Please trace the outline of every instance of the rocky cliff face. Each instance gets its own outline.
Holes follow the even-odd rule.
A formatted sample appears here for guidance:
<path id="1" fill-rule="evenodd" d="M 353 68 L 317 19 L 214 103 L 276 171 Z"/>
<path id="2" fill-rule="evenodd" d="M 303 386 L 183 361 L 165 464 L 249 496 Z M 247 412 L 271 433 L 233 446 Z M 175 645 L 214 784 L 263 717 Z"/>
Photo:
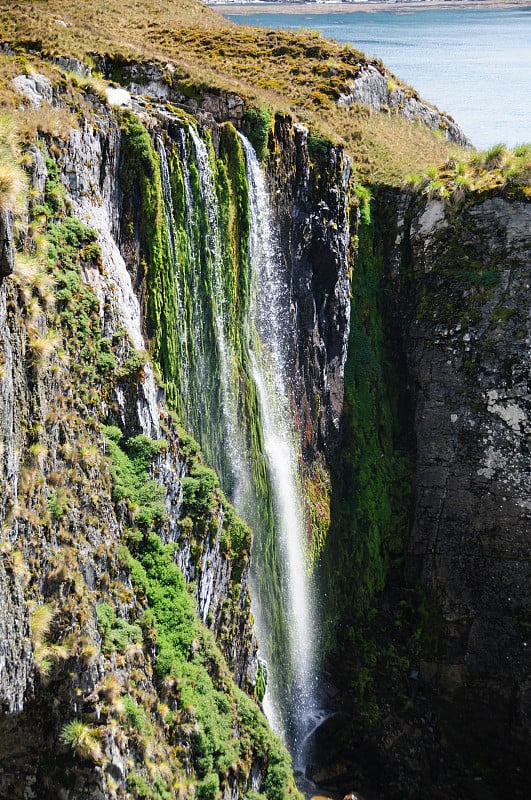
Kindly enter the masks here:
<path id="1" fill-rule="evenodd" d="M 421 195 L 379 190 L 372 204 L 372 218 L 360 221 L 358 259 L 353 275 L 353 299 L 339 459 L 332 473 L 332 523 L 335 533 L 324 549 L 323 574 L 331 613 L 337 613 L 336 650 L 327 674 L 339 690 L 330 705 L 336 713 L 316 735 L 315 779 L 329 787 L 356 788 L 366 797 L 526 797 L 530 783 L 525 754 L 530 740 L 528 720 L 529 476 L 527 450 L 529 328 L 526 301 L 530 255 L 530 207 L 525 188 L 495 188 L 500 177 L 483 169 L 479 179 L 490 187 L 471 194 L 458 189 L 445 198 L 448 174 Z"/>
<path id="2" fill-rule="evenodd" d="M 0 788 L 16 796 L 171 796 L 183 782 L 205 797 L 235 797 L 261 792 L 274 798 L 293 793 L 286 753 L 266 727 L 258 707 L 235 686 L 261 693 L 248 589 L 250 532 L 228 504 L 213 472 L 204 465 L 197 445 L 176 422 L 174 409 L 195 416 L 195 399 L 211 412 L 200 433 L 214 431 L 212 454 L 227 446 L 220 412 L 228 400 L 220 385 L 220 342 L 214 337 L 224 334 L 239 369 L 243 432 L 255 447 L 261 436 L 252 409 L 237 325 L 245 310 L 241 295 L 227 282 L 225 301 L 219 298 L 214 250 L 219 246 L 225 268 L 223 280 L 245 285 L 246 197 L 241 145 L 227 118 L 240 123 L 243 110 L 228 96 L 202 102 L 196 116 L 208 127 L 200 130 L 194 117 L 159 106 L 161 75 L 149 79 L 149 97 L 111 88 L 105 101 L 90 84 L 80 91 L 77 77 L 56 83 L 43 75 L 21 76 L 15 86 L 27 103 L 50 120 L 35 142 L 23 144 L 30 192 L 14 237 L 12 208 L 2 209 L 1 300 L 2 468 L 1 656 Z M 292 299 L 294 403 L 302 409 L 299 426 L 309 469 L 337 437 L 348 326 L 347 207 L 348 164 L 339 150 L 322 155 L 319 171 L 311 165 L 305 132 L 284 119 L 270 133 L 269 178 L 277 197 L 276 213 L 286 254 L 286 283 Z M 212 396 L 193 377 L 211 363 Z M 216 303 L 235 303 L 221 333 Z M 191 617 L 190 592 L 199 618 L 218 642 Z M 155 375 L 147 351 L 151 350 L 166 386 Z M 173 566 L 176 562 L 191 588 L 187 592 Z M 87 78 L 79 64 L 69 62 L 67 68 Z"/>
<path id="3" fill-rule="evenodd" d="M 19 224 L 17 264 L 13 278 L 13 217 L 10 207 L 2 211 L 1 358 L 2 452 L 1 670 L 0 793 L 16 796 L 170 796 L 184 780 L 206 797 L 218 792 L 220 776 L 226 798 L 262 789 L 268 774 L 278 791 L 291 793 L 287 755 L 270 731 L 254 701 L 242 694 L 233 681 L 253 692 L 256 678 L 256 648 L 248 595 L 250 533 L 227 503 L 212 472 L 204 467 L 196 443 L 176 426 L 148 360 L 142 297 L 150 291 L 139 216 L 131 217 L 128 229 L 120 225 L 130 206 L 124 165 L 131 138 L 124 138 L 122 120 L 94 94 L 69 94 L 69 109 L 83 108 L 83 120 L 77 125 L 71 117 L 58 136 L 47 132 L 25 148 L 32 197 Z M 145 129 L 136 180 L 153 178 L 153 146 Z M 198 615 L 216 636 L 219 646 L 199 624 L 175 561 L 191 586 Z M 66 100 L 44 75 L 39 84 L 64 107 Z M 240 756 L 248 765 L 243 769 L 220 764 L 225 756 L 234 765 Z M 263 728 L 259 752 L 247 744 Z M 155 127 L 161 122 L 142 111 L 144 121 Z"/>
<path id="4" fill-rule="evenodd" d="M 432 130 L 438 130 L 442 131 L 446 139 L 464 147 L 471 147 L 470 141 L 452 118 L 422 101 L 413 90 L 408 91 L 395 84 L 391 75 L 371 64 L 367 64 L 360 70 L 359 74 L 349 87 L 349 92 L 340 95 L 339 104 L 349 107 L 357 103 L 366 105 L 377 111 L 386 111 L 397 114 L 412 122 L 417 121 L 422 123 Z"/>
<path id="5" fill-rule="evenodd" d="M 493 744 L 509 735 L 529 742 L 529 677 L 530 661 L 528 636 L 530 583 L 529 556 L 529 346 L 531 333 L 526 298 L 529 287 L 531 208 L 528 202 L 494 194 L 452 204 L 434 199 L 415 206 L 403 233 L 407 254 L 394 278 L 400 283 L 410 386 L 415 408 L 416 451 L 415 508 L 407 556 L 410 574 L 418 578 L 429 596 L 433 614 L 425 624 L 430 627 L 430 648 L 424 651 L 421 669 L 424 680 L 447 698 L 480 715 Z"/>
<path id="6" fill-rule="evenodd" d="M 279 120 L 275 127 L 276 152 L 268 164 L 268 173 L 278 219 L 281 247 L 286 266 L 286 281 L 293 312 L 292 352 L 297 354 L 293 364 L 293 381 L 296 386 L 295 405 L 299 414 L 303 445 L 309 461 L 320 451 L 331 453 L 336 445 L 343 402 L 343 375 L 347 352 L 350 313 L 349 290 L 349 196 L 350 162 L 340 149 L 322 147 L 320 153 L 303 126 L 293 126 Z"/>
<path id="7" fill-rule="evenodd" d="M 284 798 L 294 793 L 287 754 L 269 731 L 258 707 L 241 689 L 262 696 L 248 589 L 251 532 L 226 499 L 246 469 L 254 481 L 255 518 L 265 535 L 254 551 L 267 565 L 259 589 L 269 596 L 273 652 L 283 648 L 281 560 L 274 541 L 274 516 L 257 400 L 249 368 L 249 187 L 239 127 L 253 140 L 263 159 L 278 237 L 290 384 L 313 566 L 321 559 L 331 623 L 327 641 L 345 649 L 330 675 L 340 686 L 337 708 L 354 707 L 355 730 L 337 714 L 323 752 L 341 740 L 343 767 L 359 751 L 369 796 L 418 797 L 432 785 L 457 797 L 461 774 L 440 768 L 436 749 L 444 739 L 448 759 L 481 727 L 480 745 L 515 769 L 512 794 L 524 797 L 519 746 L 529 742 L 529 467 L 528 314 L 529 204 L 525 194 L 505 188 L 443 198 L 380 193 L 371 222 L 368 200 L 360 207 L 344 152 L 281 115 L 249 114 L 239 97 L 227 91 L 190 98 L 172 88 L 171 68 L 100 58 L 103 74 L 128 86 L 101 91 L 76 61 L 47 67 L 55 77 L 23 76 L 15 84 L 36 125 L 21 138 L 29 190 L 21 214 L 5 201 L 0 214 L 0 519 L 2 530 L 0 569 L 0 793 L 20 797 L 117 797 Z M 383 104 L 459 135 L 452 125 L 367 70 L 347 103 Z M 405 675 L 412 664 L 421 667 L 421 712 L 411 711 Z M 387 696 L 379 709 L 370 692 L 380 679 L 399 697 L 406 723 Z M 491 793 L 498 790 L 474 756 L 474 765 Z M 181 424 L 196 432 L 210 464 Z M 499 748 L 499 729 L 513 752 Z M 467 773 L 467 800 L 476 776 Z"/>

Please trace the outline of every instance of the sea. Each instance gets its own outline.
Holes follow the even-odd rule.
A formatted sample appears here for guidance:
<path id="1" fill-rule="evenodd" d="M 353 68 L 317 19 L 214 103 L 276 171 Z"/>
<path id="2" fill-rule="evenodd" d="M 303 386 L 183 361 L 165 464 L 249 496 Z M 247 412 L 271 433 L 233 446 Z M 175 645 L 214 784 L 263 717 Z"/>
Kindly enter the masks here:
<path id="1" fill-rule="evenodd" d="M 511 147 L 531 141 L 531 7 L 466 9 L 451 7 L 443 9 L 358 12 L 308 13 L 301 4 L 294 13 L 278 13 L 254 10 L 244 14 L 223 11 L 225 17 L 237 23 L 271 28 L 318 30 L 326 37 L 349 43 L 369 56 L 378 58 L 399 78 L 416 89 L 422 98 L 452 116 L 477 149 L 487 149 L 495 144 L 503 143 Z"/>

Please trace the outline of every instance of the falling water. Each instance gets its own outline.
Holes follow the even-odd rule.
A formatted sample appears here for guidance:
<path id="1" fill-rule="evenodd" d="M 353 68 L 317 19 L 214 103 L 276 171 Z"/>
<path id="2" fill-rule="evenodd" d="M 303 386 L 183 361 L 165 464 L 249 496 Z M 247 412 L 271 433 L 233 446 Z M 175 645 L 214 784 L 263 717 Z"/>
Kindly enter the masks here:
<path id="1" fill-rule="evenodd" d="M 272 227 L 268 199 L 262 174 L 253 148 L 242 135 L 241 140 L 245 153 L 250 207 L 249 278 L 248 316 L 244 333 L 246 369 L 254 385 L 258 404 L 269 490 L 252 485 L 255 467 L 237 414 L 241 388 L 233 376 L 236 354 L 232 351 L 224 275 L 224 265 L 213 162 L 209 149 L 194 127 L 180 130 L 178 142 L 183 174 L 186 236 L 190 269 L 187 273 L 192 308 L 184 326 L 194 332 L 188 355 L 191 393 L 187 395 L 187 415 L 200 415 L 187 420 L 210 454 L 238 511 L 255 528 L 254 569 L 257 589 L 253 594 L 253 609 L 262 650 L 268 661 L 268 688 L 263 705 L 273 727 L 282 735 L 292 752 L 296 769 L 304 769 L 306 744 L 318 714 L 315 660 L 315 612 L 305 548 L 306 526 L 298 465 L 300 448 L 292 417 L 289 392 L 290 317 L 288 288 L 282 279 L 282 258 Z M 163 149 L 159 149 L 168 235 L 175 240 L 169 174 Z M 216 378 L 209 373 L 209 348 L 214 348 L 219 380 L 219 407 L 213 397 Z M 275 520 L 257 510 L 263 491 L 270 491 Z M 210 419 L 220 407 L 223 431 L 220 438 L 213 441 Z M 170 254 L 176 263 L 183 255 L 175 245 Z M 197 234 L 200 227 L 207 241 L 204 249 Z M 210 303 L 211 317 L 205 313 L 204 302 Z"/>
<path id="2" fill-rule="evenodd" d="M 237 406 L 237 393 L 232 385 L 232 366 L 235 356 L 229 343 L 227 307 L 223 278 L 224 267 L 218 219 L 218 207 L 212 161 L 208 148 L 193 125 L 187 128 L 192 145 L 190 157 L 187 153 L 185 129 L 180 130 L 180 153 L 183 172 L 186 235 L 188 252 L 190 291 L 193 305 L 191 314 L 192 318 L 181 324 L 181 367 L 183 382 L 182 395 L 191 399 L 187 407 L 188 422 L 195 434 L 199 436 L 203 448 L 210 447 L 213 464 L 223 477 L 225 490 L 234 497 L 241 484 L 248 480 L 242 439 L 238 423 Z M 158 145 L 161 167 L 161 177 L 170 250 L 175 272 L 179 273 L 178 252 L 169 171 L 163 143 L 159 140 Z M 216 351 L 216 359 L 219 365 L 219 386 L 223 432 L 219 442 L 207 434 L 211 430 L 212 398 L 208 396 L 213 387 L 212 376 L 208 374 L 208 361 L 207 352 L 209 339 Z M 188 160 L 193 159 L 199 178 L 200 202 L 205 213 L 207 246 L 204 251 L 203 262 L 197 249 L 196 230 L 198 220 Z M 211 297 L 214 330 L 209 337 L 200 280 L 212 286 Z M 186 351 L 184 330 L 189 323 L 193 329 L 192 352 Z M 182 315 L 182 304 L 179 298 L 179 310 Z"/>
<path id="3" fill-rule="evenodd" d="M 242 135 L 241 140 L 245 151 L 251 210 L 250 252 L 251 292 L 249 331 L 251 370 L 257 390 L 262 420 L 264 443 L 271 481 L 278 539 L 285 572 L 286 627 L 289 633 L 291 685 L 287 693 L 282 685 L 286 680 L 286 675 L 276 675 L 272 664 L 271 697 L 275 719 L 278 715 L 284 722 L 284 733 L 293 753 L 295 768 L 304 768 L 305 742 L 317 710 L 314 627 L 316 618 L 305 548 L 306 532 L 301 487 L 299 478 L 297 441 L 290 408 L 288 371 L 289 357 L 287 334 L 290 328 L 287 286 L 282 281 L 282 260 L 272 226 L 268 198 L 262 173 L 254 151 L 249 142 Z M 279 703 L 287 702 L 289 708 L 274 708 Z"/>
<path id="4" fill-rule="evenodd" d="M 161 178 L 164 206 L 165 219 L 168 235 L 168 239 L 173 269 L 176 274 L 178 271 L 178 265 L 176 239 L 177 235 L 173 202 L 170 180 L 170 173 L 166 153 L 163 142 L 160 136 L 157 136 L 156 142 L 158 155 L 160 160 Z M 179 313 L 182 314 L 182 303 L 179 291 L 178 300 Z"/>
<path id="5" fill-rule="evenodd" d="M 225 429 L 224 448 L 228 451 L 230 468 L 232 472 L 230 493 L 233 497 L 244 477 L 245 467 L 243 456 L 244 449 L 238 422 L 237 401 L 237 394 L 231 384 L 232 366 L 235 356 L 230 347 L 227 330 L 228 321 L 223 276 L 224 267 L 217 214 L 218 202 L 216 194 L 214 176 L 208 148 L 192 125 L 189 129 L 194 146 L 196 162 L 199 173 L 202 198 L 207 210 L 209 229 L 208 235 L 211 258 L 214 318 L 216 330 L 216 340 L 219 356 L 222 412 Z M 221 457 L 216 466 L 221 469 L 222 463 Z"/>

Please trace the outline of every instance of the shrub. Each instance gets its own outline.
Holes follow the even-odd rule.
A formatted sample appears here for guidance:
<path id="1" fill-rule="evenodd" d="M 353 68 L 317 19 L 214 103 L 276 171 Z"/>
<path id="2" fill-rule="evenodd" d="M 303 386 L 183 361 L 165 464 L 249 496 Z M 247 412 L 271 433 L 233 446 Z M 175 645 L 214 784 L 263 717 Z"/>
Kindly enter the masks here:
<path id="1" fill-rule="evenodd" d="M 200 514 L 208 512 L 215 506 L 216 500 L 213 494 L 214 490 L 219 487 L 219 482 L 216 473 L 212 470 L 199 464 L 194 469 L 192 475 L 182 478 L 183 500 L 185 505 L 192 508 Z"/>
<path id="2" fill-rule="evenodd" d="M 111 459 L 111 471 L 113 479 L 113 499 L 118 501 L 123 500 L 129 502 L 134 509 L 135 522 L 142 528 L 148 528 L 165 517 L 166 512 L 164 504 L 164 488 L 154 480 L 148 480 L 148 471 L 154 457 L 167 446 L 165 440 L 154 441 L 142 434 L 125 440 L 120 429 L 114 426 L 102 426 L 102 430 L 107 442 L 107 451 Z"/>
<path id="3" fill-rule="evenodd" d="M 120 652 L 124 652 L 129 644 L 138 644 L 142 642 L 142 631 L 139 625 L 129 623 L 125 620 L 116 616 L 114 609 L 106 603 L 98 604 L 96 609 L 99 628 L 102 634 L 103 641 L 102 652 L 110 652 L 115 648 Z"/>
<path id="4" fill-rule="evenodd" d="M 220 790 L 218 775 L 214 773 L 210 773 L 198 785 L 196 793 L 198 800 L 216 800 Z"/>

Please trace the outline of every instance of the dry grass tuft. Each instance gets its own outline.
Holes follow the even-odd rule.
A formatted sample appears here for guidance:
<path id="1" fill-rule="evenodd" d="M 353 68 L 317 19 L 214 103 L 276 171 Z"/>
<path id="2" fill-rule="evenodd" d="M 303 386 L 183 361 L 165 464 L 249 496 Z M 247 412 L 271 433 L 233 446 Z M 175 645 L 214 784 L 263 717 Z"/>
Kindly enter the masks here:
<path id="1" fill-rule="evenodd" d="M 18 132 L 15 121 L 14 116 L 9 114 L 1 114 L 0 119 L 0 208 L 11 210 L 19 214 L 25 207 L 25 194 L 27 187 L 27 179 L 26 175 L 18 164 Z"/>
<path id="2" fill-rule="evenodd" d="M 469 153 L 466 159 L 451 159 L 438 168 L 429 169 L 427 177 L 420 174 L 406 176 L 406 182 L 420 189 L 430 197 L 450 198 L 455 202 L 460 202 L 470 192 L 510 192 L 514 195 L 527 199 L 531 197 L 531 144 L 520 145 L 511 150 L 500 143 L 483 152 Z"/>
<path id="3" fill-rule="evenodd" d="M 37 647 L 42 644 L 48 635 L 52 621 L 55 615 L 55 609 L 49 604 L 44 604 L 35 607 L 30 617 L 30 627 L 33 646 Z"/>
<path id="4" fill-rule="evenodd" d="M 41 107 L 37 109 L 29 108 L 22 111 L 17 115 L 18 131 L 21 141 L 32 142 L 41 134 L 65 141 L 69 136 L 72 130 L 78 127 L 76 119 L 70 110 L 66 108 L 55 108 L 44 102 Z"/>

